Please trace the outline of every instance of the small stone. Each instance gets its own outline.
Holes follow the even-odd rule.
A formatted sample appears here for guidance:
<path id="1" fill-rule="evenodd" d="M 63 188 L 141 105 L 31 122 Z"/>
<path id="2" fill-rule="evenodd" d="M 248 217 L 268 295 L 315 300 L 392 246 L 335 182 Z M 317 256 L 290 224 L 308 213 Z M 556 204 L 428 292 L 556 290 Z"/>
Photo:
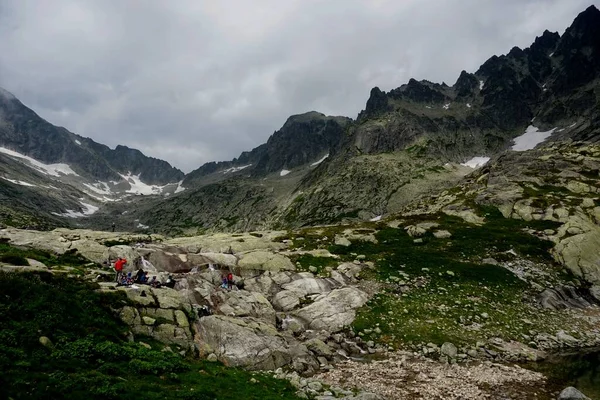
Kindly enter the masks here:
<path id="1" fill-rule="evenodd" d="M 413 242 L 415 244 L 419 244 L 423 243 L 423 239 L 419 238 L 420 239 L 414 239 Z"/>
<path id="2" fill-rule="evenodd" d="M 148 349 L 152 349 L 151 345 L 148 344 L 144 342 L 141 341 L 137 343 L 139 343 L 139 344 Z"/>
<path id="3" fill-rule="evenodd" d="M 450 232 L 446 230 L 439 230 L 433 232 L 434 237 L 438 238 L 439 239 L 444 238 L 448 238 L 452 236 Z"/>
<path id="4" fill-rule="evenodd" d="M 568 344 L 575 344 L 579 341 L 577 339 L 561 330 L 556 335 L 556 339 L 560 342 L 561 342 Z"/>
<path id="5" fill-rule="evenodd" d="M 493 258 L 484 258 L 482 261 L 483 265 L 484 264 L 498 265 L 499 264 L 498 261 Z"/>
<path id="6" fill-rule="evenodd" d="M 581 392 L 575 388 L 573 387 L 567 387 L 559 394 L 558 399 L 559 400 L 591 400 Z"/>
<path id="7" fill-rule="evenodd" d="M 452 271 L 448 270 L 446 272 L 447 275 L 454 277 L 455 275 L 456 274 Z"/>
<path id="8" fill-rule="evenodd" d="M 480 314 L 481 318 L 486 319 L 490 318 L 489 317 L 489 314 L 484 312 L 485 313 L 482 313 Z"/>
<path id="9" fill-rule="evenodd" d="M 458 350 L 456 346 L 453 344 L 449 342 L 445 342 L 441 347 L 440 352 L 444 355 L 446 355 L 451 358 L 456 358 Z"/>
<path id="10" fill-rule="evenodd" d="M 147 325 L 151 325 L 151 326 L 155 324 L 156 320 L 156 319 L 147 316 L 143 316 L 142 319 L 144 324 Z"/>
<path id="11" fill-rule="evenodd" d="M 431 270 L 428 268 L 422 268 L 421 271 L 424 272 L 428 272 Z"/>
<path id="12" fill-rule="evenodd" d="M 216 354 L 212 353 L 208 355 L 207 360 L 207 361 L 212 362 L 216 362 L 218 360 L 218 356 L 217 358 Z"/>
<path id="13" fill-rule="evenodd" d="M 322 390 L 322 385 L 320 382 L 316 381 L 310 381 L 307 386 L 310 389 L 318 392 Z"/>
<path id="14" fill-rule="evenodd" d="M 39 339 L 39 343 L 43 346 L 50 350 L 54 349 L 54 346 L 52 342 L 49 338 L 45 336 L 41 336 Z"/>
<path id="15" fill-rule="evenodd" d="M 310 267 L 308 268 L 310 272 L 315 273 L 318 271 L 317 267 L 310 265 L 312 266 L 308 266 Z"/>

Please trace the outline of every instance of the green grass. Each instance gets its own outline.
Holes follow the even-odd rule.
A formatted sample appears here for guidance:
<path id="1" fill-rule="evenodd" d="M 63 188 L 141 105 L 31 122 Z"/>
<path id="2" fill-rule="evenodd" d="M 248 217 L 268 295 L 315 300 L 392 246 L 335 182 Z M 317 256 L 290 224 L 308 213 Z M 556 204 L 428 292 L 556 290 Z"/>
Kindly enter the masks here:
<path id="1" fill-rule="evenodd" d="M 96 285 L 75 279 L 47 273 L 0 273 L 0 371 L 0 385 L 3 395 L 15 399 L 266 399 L 295 399 L 294 390 L 286 381 L 277 380 L 269 376 L 226 367 L 218 363 L 186 359 L 175 353 L 161 350 L 155 341 L 139 338 L 153 345 L 152 349 L 127 341 L 128 327 L 115 316 L 114 309 L 126 304 L 125 293 L 102 293 L 95 291 Z M 54 344 L 52 351 L 39 343 L 40 336 L 47 336 Z"/>
<path id="2" fill-rule="evenodd" d="M 364 254 L 367 260 L 376 262 L 375 271 L 366 271 L 362 276 L 381 281 L 385 289 L 359 310 L 353 328 L 359 332 L 366 330 L 365 338 L 395 346 L 411 343 L 419 343 L 452 341 L 458 344 L 473 344 L 476 340 L 493 336 L 499 336 L 508 339 L 524 340 L 522 335 L 534 326 L 538 329 L 550 329 L 555 324 L 564 323 L 562 314 L 538 310 L 531 305 L 530 286 L 507 269 L 497 265 L 482 263 L 483 259 L 492 257 L 498 261 L 508 261 L 514 258 L 513 252 L 521 257 L 543 265 L 555 279 L 563 278 L 562 269 L 554 265 L 549 253 L 552 243 L 525 232 L 529 230 L 556 229 L 560 224 L 549 221 L 526 221 L 504 218 L 496 208 L 476 206 L 477 213 L 485 218 L 486 223 L 480 226 L 470 224 L 459 218 L 443 214 L 407 217 L 406 225 L 427 221 L 439 223 L 439 227 L 432 229 L 422 237 L 422 243 L 415 243 L 405 230 L 386 227 L 378 231 L 375 236 L 378 242 L 354 242 L 348 247 L 332 245 L 328 247 L 332 253 L 339 254 L 343 260 L 352 260 L 356 254 Z M 451 238 L 437 239 L 431 233 L 438 229 L 448 230 L 452 234 Z M 378 326 L 381 333 L 368 332 Z M 489 318 L 481 317 L 484 312 Z M 464 328 L 470 325 L 474 330 Z"/>
<path id="3" fill-rule="evenodd" d="M 291 261 L 296 264 L 296 270 L 301 272 L 305 272 L 310 271 L 309 267 L 312 266 L 316 268 L 316 272 L 313 273 L 316 275 L 329 275 L 325 268 L 330 267 L 335 268 L 339 264 L 339 260 L 335 258 L 331 257 L 320 257 L 314 256 L 310 254 L 302 254 L 304 255 L 292 256 L 290 257 Z"/>

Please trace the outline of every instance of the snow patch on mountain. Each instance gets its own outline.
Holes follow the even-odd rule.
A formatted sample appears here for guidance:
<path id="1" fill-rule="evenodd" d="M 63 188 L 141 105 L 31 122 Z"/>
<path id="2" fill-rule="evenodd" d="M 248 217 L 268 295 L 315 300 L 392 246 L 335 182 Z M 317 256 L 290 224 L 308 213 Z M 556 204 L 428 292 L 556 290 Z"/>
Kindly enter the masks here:
<path id="1" fill-rule="evenodd" d="M 10 178 L 2 177 L 2 179 L 18 185 L 31 187 L 35 187 L 36 185 L 23 181 L 11 179 Z"/>
<path id="2" fill-rule="evenodd" d="M 162 193 L 164 186 L 149 185 L 141 181 L 140 174 L 136 175 L 132 175 L 129 171 L 127 175 L 121 175 L 121 177 L 129 183 L 130 189 L 125 192 L 128 193 L 142 195 L 157 195 Z"/>
<path id="3" fill-rule="evenodd" d="M 92 184 L 84 183 L 83 184 L 83 185 L 94 192 L 98 194 L 107 195 L 111 195 L 112 193 L 107 183 L 103 182 L 97 182 Z"/>
<path id="4" fill-rule="evenodd" d="M 232 167 L 222 171 L 223 174 L 234 173 L 242 170 L 251 166 L 253 164 L 249 164 L 247 165 L 236 167 Z"/>
<path id="5" fill-rule="evenodd" d="M 311 166 L 315 166 L 320 164 L 321 163 L 327 158 L 329 157 L 329 154 L 327 154 L 319 160 L 311 164 Z"/>
<path id="6" fill-rule="evenodd" d="M 490 157 L 473 157 L 473 158 L 469 160 L 464 163 L 461 163 L 461 165 L 475 169 L 480 167 L 486 164 L 490 159 Z"/>
<path id="7" fill-rule="evenodd" d="M 144 229 L 149 229 L 149 226 L 147 225 L 145 225 L 138 221 L 137 226 L 137 228 Z"/>
<path id="8" fill-rule="evenodd" d="M 76 144 L 81 145 L 82 143 L 78 140 L 76 138 L 75 142 Z"/>
<path id="9" fill-rule="evenodd" d="M 485 81 L 481 80 L 479 82 L 479 90 L 482 90 L 484 86 L 484 82 Z"/>
<path id="10" fill-rule="evenodd" d="M 282 177 L 288 175 L 291 171 L 284 169 L 282 171 L 281 169 L 280 176 Z"/>
<path id="11" fill-rule="evenodd" d="M 551 136 L 553 132 L 558 128 L 555 127 L 549 131 L 541 132 L 536 126 L 530 125 L 526 130 L 524 134 L 514 139 L 514 144 L 510 150 L 516 151 L 520 151 L 531 150 Z"/>
<path id="12" fill-rule="evenodd" d="M 82 211 L 76 211 L 67 209 L 65 213 L 51 213 L 58 216 L 62 216 L 70 218 L 77 218 L 86 217 L 93 214 L 99 210 L 99 207 L 92 205 L 87 203 L 81 202 L 82 207 Z"/>
<path id="13" fill-rule="evenodd" d="M 184 181 L 180 181 L 179 180 L 178 185 L 174 192 L 176 194 L 184 191 L 185 189 L 186 188 L 182 186 L 182 182 Z"/>
<path id="14" fill-rule="evenodd" d="M 12 150 L 0 146 L 0 152 L 23 161 L 27 165 L 32 168 L 47 175 L 58 177 L 62 175 L 72 175 L 79 176 L 76 172 L 72 170 L 68 164 L 61 163 L 51 164 L 45 164 L 38 161 L 33 158 L 24 155 Z"/>

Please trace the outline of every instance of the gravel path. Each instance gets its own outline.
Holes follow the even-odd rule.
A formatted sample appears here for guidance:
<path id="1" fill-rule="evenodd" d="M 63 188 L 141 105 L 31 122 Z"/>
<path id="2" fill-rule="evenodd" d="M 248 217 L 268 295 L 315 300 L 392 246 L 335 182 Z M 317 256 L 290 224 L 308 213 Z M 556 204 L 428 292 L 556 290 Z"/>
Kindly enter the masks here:
<path id="1" fill-rule="evenodd" d="M 350 361 L 337 364 L 334 370 L 316 376 L 316 378 L 332 385 L 350 388 L 355 388 L 379 394 L 390 400 L 401 399 L 540 399 L 550 398 L 544 392 L 545 379 L 543 375 L 517 366 L 509 366 L 485 362 L 450 365 L 426 359 L 415 358 L 408 354 L 399 353 L 386 360 L 365 363 Z"/>

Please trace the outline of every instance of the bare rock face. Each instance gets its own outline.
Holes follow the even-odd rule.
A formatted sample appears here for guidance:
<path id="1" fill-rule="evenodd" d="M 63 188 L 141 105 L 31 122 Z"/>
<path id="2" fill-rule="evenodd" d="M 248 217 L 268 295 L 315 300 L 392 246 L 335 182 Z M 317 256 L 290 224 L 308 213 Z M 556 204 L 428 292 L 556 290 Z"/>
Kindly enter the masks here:
<path id="1" fill-rule="evenodd" d="M 289 311 L 297 307 L 300 303 L 300 298 L 303 297 L 299 292 L 292 290 L 284 290 L 279 292 L 274 296 L 272 300 L 273 306 L 279 310 L 284 311 Z"/>
<path id="2" fill-rule="evenodd" d="M 303 278 L 297 279 L 289 283 L 282 286 L 284 289 L 294 291 L 303 295 L 320 294 L 326 293 L 330 292 L 333 288 L 336 288 L 340 286 L 339 282 L 333 279 L 326 279 L 310 277 Z"/>
<path id="3" fill-rule="evenodd" d="M 360 290 L 352 287 L 345 287 L 347 288 L 336 289 L 315 299 L 314 303 L 291 313 L 305 322 L 307 328 L 317 330 L 325 330 L 329 332 L 335 332 L 350 324 L 354 320 L 356 309 L 367 303 L 368 295 Z"/>
<path id="4" fill-rule="evenodd" d="M 238 264 L 239 268 L 246 269 L 261 270 L 278 272 L 284 270 L 294 270 L 295 268 L 294 264 L 285 256 L 280 254 L 267 251 L 255 251 L 242 254 Z"/>
<path id="5" fill-rule="evenodd" d="M 590 399 L 574 387 L 568 387 L 561 391 L 561 392 L 558 397 L 558 400 L 590 400 Z"/>
<path id="6" fill-rule="evenodd" d="M 194 267 L 187 259 L 184 255 L 179 255 L 164 251 L 158 250 L 154 251 L 148 255 L 148 261 L 149 261 L 161 271 L 173 273 L 184 272 L 188 272 Z"/>
<path id="7" fill-rule="evenodd" d="M 577 232 L 579 233 L 564 238 L 557 243 L 553 253 L 556 259 L 576 275 L 594 284 L 600 284 L 600 253 L 596 250 L 600 248 L 600 226 L 594 224 L 590 221 L 582 218 L 571 218 L 561 229 L 566 231 L 571 228 L 571 232 Z"/>
<path id="8" fill-rule="evenodd" d="M 583 290 L 570 286 L 563 286 L 544 290 L 539 296 L 539 303 L 545 308 L 557 310 L 573 308 L 584 308 L 591 307 L 592 305 L 589 300 L 584 297 Z"/>
<path id="9" fill-rule="evenodd" d="M 243 290 L 237 291 L 217 291 L 211 297 L 212 301 L 215 306 L 215 312 L 223 315 L 235 317 L 254 317 L 270 324 L 275 325 L 275 311 L 273 307 L 266 297 L 260 293 Z"/>
<path id="10" fill-rule="evenodd" d="M 294 360 L 304 360 L 308 364 L 315 364 L 316 362 L 306 347 L 279 334 L 274 326 L 252 318 L 236 318 L 216 315 L 203 318 L 196 323 L 196 342 L 201 343 L 204 348 L 215 354 L 220 361 L 229 366 L 242 367 L 254 370 L 266 369 L 272 370 L 290 363 Z"/>
<path id="11" fill-rule="evenodd" d="M 244 280 L 244 289 L 254 292 L 258 292 L 263 294 L 269 296 L 277 292 L 278 288 L 274 281 L 273 281 L 269 275 L 265 273 L 260 275 L 260 276 Z"/>

